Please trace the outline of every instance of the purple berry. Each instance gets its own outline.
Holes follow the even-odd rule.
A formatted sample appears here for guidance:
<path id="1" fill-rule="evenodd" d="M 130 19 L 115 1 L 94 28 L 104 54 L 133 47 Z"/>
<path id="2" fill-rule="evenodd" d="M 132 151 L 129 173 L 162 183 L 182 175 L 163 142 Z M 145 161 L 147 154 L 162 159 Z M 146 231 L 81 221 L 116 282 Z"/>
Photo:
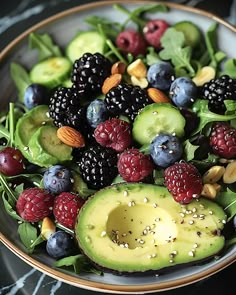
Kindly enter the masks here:
<path id="1" fill-rule="evenodd" d="M 2 173 L 7 176 L 14 176 L 19 174 L 23 172 L 24 168 L 24 158 L 22 154 L 18 149 L 11 147 L 6 147 L 0 151 L 0 173 Z"/>
<path id="2" fill-rule="evenodd" d="M 46 248 L 47 253 L 52 257 L 57 258 L 62 258 L 74 254 L 76 248 L 74 239 L 69 233 L 59 230 L 52 234 L 47 241 Z"/>
<path id="3" fill-rule="evenodd" d="M 108 117 L 108 112 L 105 104 L 103 100 L 99 99 L 95 99 L 88 105 L 86 114 L 89 125 L 93 128 L 96 128 L 98 124 L 99 124 L 105 121 Z"/>
<path id="4" fill-rule="evenodd" d="M 73 176 L 71 171 L 65 167 L 61 165 L 55 165 L 46 170 L 43 176 L 43 180 L 44 188 L 48 190 L 50 192 L 55 194 L 59 194 L 62 192 L 67 192 L 71 190 L 73 185 Z"/>
<path id="5" fill-rule="evenodd" d="M 196 99 L 198 93 L 198 89 L 195 83 L 190 78 L 186 77 L 180 77 L 176 79 L 175 79 L 171 85 L 169 93 L 170 97 L 175 105 L 178 107 L 187 107 L 191 106 Z"/>
<path id="6" fill-rule="evenodd" d="M 181 158 L 183 153 L 183 149 L 182 144 L 179 138 L 173 135 L 167 134 L 161 134 L 156 136 L 150 145 L 150 154 L 155 164 L 160 167 L 165 168 L 173 164 Z"/>
<path id="7" fill-rule="evenodd" d="M 30 85 L 26 88 L 24 95 L 24 102 L 25 106 L 29 109 L 31 109 L 37 105 L 48 104 L 49 100 L 49 93 L 48 89 L 45 86 L 38 84 L 35 83 Z"/>
<path id="8" fill-rule="evenodd" d="M 171 85 L 171 84 L 175 78 L 175 73 L 173 68 L 170 63 L 166 62 L 159 62 L 150 66 L 147 73 L 147 79 L 151 87 L 157 88 L 164 91 L 169 89 Z"/>

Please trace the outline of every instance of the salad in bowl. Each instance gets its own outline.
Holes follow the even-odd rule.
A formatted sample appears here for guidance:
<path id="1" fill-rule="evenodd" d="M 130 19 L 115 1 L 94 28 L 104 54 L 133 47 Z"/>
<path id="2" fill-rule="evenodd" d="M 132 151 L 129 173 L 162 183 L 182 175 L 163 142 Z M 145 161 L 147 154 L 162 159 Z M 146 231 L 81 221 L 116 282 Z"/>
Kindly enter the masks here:
<path id="1" fill-rule="evenodd" d="M 9 65 L 11 82 L 15 95 L 2 102 L 0 133 L 0 187 L 2 211 L 14 229 L 14 237 L 6 238 L 7 234 L 1 229 L 1 240 L 30 263 L 56 277 L 83 287 L 98 289 L 111 278 L 121 282 L 116 291 L 137 291 L 157 290 L 171 273 L 177 273 L 172 288 L 181 284 L 178 279 L 191 269 L 192 278 L 181 283 L 187 284 L 209 274 L 208 266 L 213 272 L 235 261 L 236 225 L 236 60 L 219 41 L 222 33 L 222 24 L 216 19 L 208 19 L 203 28 L 196 18 L 189 16 L 183 20 L 181 6 L 168 3 L 142 2 L 131 5 L 111 2 L 100 4 L 93 14 L 85 13 L 91 5 L 81 7 L 80 13 L 85 15 L 81 26 L 61 43 L 57 39 L 57 35 L 44 29 L 32 29 L 23 36 L 29 44 L 29 56 L 22 59 L 20 54 L 11 57 Z M 235 30 L 226 24 L 228 35 L 235 34 Z M 96 286 L 89 286 L 89 280 L 96 281 Z M 127 289 L 136 282 L 138 289 Z M 141 289 L 137 279 L 142 276 Z M 62 25 L 57 17 L 54 21 Z M 118 14 L 113 20 L 112 13 Z M 7 50 L 2 56 L 7 57 Z M 222 258 L 222 265 L 217 268 Z"/>

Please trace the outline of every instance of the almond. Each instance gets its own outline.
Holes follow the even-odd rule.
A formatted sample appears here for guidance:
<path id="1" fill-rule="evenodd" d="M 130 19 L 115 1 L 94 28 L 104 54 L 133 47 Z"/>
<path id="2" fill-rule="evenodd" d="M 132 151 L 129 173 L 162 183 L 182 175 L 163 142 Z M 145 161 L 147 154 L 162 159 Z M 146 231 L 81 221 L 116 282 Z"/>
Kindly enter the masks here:
<path id="1" fill-rule="evenodd" d="M 71 127 L 67 126 L 61 126 L 57 131 L 57 137 L 65 144 L 69 146 L 79 148 L 79 147 L 83 147 L 85 144 L 84 138 L 80 132 Z"/>
<path id="2" fill-rule="evenodd" d="M 102 92 L 103 94 L 107 94 L 111 88 L 118 86 L 122 79 L 122 75 L 117 73 L 118 74 L 114 74 L 106 78 L 103 84 L 102 88 Z"/>
<path id="3" fill-rule="evenodd" d="M 112 65 L 111 72 L 112 76 L 114 74 L 124 74 L 126 70 L 126 64 L 123 62 L 119 61 L 117 62 Z"/>
<path id="4" fill-rule="evenodd" d="M 156 88 L 148 88 L 147 91 L 148 95 L 150 98 L 152 100 L 157 103 L 171 103 L 171 101 L 165 94 L 165 93 L 160 90 Z"/>

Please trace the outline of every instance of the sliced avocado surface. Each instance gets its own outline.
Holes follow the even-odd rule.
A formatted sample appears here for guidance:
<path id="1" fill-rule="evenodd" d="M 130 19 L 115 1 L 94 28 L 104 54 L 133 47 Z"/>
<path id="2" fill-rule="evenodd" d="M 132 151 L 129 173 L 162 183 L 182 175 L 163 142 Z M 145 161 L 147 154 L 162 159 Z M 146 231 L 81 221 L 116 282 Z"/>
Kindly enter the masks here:
<path id="1" fill-rule="evenodd" d="M 220 233 L 223 228 L 226 217 L 222 208 L 214 202 L 203 197 L 186 205 L 182 205 L 176 202 L 166 188 L 150 184 L 122 183 L 113 185 L 97 192 L 88 200 L 78 214 L 75 232 L 78 243 L 81 249 L 88 258 L 98 266 L 104 269 L 120 273 L 132 273 L 150 271 L 155 271 L 177 265 L 196 262 L 217 254 L 224 247 L 224 238 Z"/>

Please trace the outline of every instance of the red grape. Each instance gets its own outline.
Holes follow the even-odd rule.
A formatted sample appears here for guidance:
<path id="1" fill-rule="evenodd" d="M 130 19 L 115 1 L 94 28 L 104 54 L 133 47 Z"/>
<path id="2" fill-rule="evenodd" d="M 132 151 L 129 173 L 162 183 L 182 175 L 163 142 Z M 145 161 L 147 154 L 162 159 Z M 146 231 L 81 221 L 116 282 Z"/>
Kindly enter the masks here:
<path id="1" fill-rule="evenodd" d="M 7 147 L 0 151 L 0 172 L 7 176 L 14 176 L 20 174 L 24 169 L 24 158 L 22 154 L 18 149 L 10 147 Z"/>

